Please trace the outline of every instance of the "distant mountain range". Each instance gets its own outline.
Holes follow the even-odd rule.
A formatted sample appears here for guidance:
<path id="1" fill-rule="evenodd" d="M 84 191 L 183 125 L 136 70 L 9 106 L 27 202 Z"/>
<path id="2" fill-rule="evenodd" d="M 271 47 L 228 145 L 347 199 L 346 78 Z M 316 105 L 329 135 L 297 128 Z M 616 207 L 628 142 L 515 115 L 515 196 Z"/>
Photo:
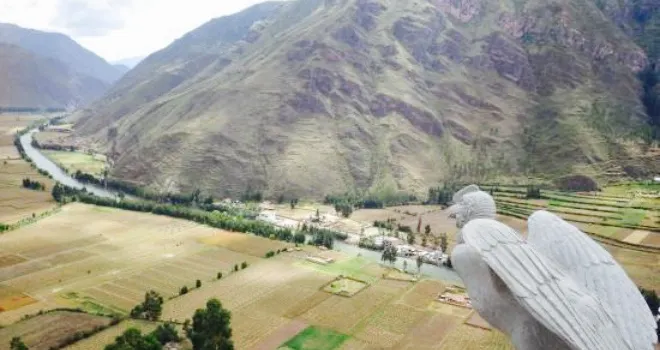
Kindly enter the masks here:
<path id="1" fill-rule="evenodd" d="M 648 174 L 658 163 L 642 157 L 645 151 L 638 141 L 647 124 L 637 73 L 649 65 L 647 54 L 653 46 L 654 1 L 640 8 L 651 16 L 644 25 L 637 23 L 641 0 L 527 0 L 505 1 L 471 0 L 298 0 L 287 2 L 266 2 L 234 15 L 214 19 L 142 61 L 113 86 L 106 96 L 75 116 L 78 137 L 108 153 L 115 163 L 112 175 L 168 191 L 191 191 L 196 188 L 218 195 L 233 195 L 256 190 L 268 195 L 315 196 L 356 190 L 390 194 L 400 190 L 419 193 L 448 179 L 477 180 L 534 176 L 554 177 L 575 172 L 600 177 Z"/>
<path id="2" fill-rule="evenodd" d="M 82 106 L 98 98 L 116 81 L 126 72 L 126 68 L 115 67 L 63 34 L 45 32 L 24 28 L 11 24 L 0 24 L 0 71 L 6 73 L 0 93 L 0 107 L 59 107 Z"/>
<path id="3" fill-rule="evenodd" d="M 134 68 L 137 65 L 146 57 L 140 56 L 140 57 L 136 57 L 126 58 L 112 62 L 115 66 L 119 65 L 128 67 L 130 69 Z"/>

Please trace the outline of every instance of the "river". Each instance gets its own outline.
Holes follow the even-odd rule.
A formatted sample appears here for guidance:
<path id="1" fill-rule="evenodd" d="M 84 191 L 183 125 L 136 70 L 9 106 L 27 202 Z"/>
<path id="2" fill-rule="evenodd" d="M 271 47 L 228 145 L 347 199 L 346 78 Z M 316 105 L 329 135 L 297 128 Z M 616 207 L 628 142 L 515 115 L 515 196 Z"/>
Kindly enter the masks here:
<path id="1" fill-rule="evenodd" d="M 119 195 L 115 192 L 109 191 L 101 187 L 89 184 L 85 184 L 77 180 L 64 171 L 58 166 L 45 156 L 37 149 L 32 146 L 33 134 L 39 130 L 34 129 L 20 137 L 20 141 L 26 154 L 38 168 L 47 171 L 52 177 L 56 181 L 67 186 L 79 189 L 86 188 L 88 192 L 101 197 L 115 198 Z M 447 268 L 428 264 L 424 264 L 421 269 L 422 274 L 428 277 L 462 284 L 461 280 L 454 270 Z M 336 240 L 334 249 L 350 255 L 360 255 L 363 257 L 376 262 L 381 262 L 381 253 L 360 248 L 360 247 Z M 413 259 L 399 257 L 394 265 L 403 270 L 403 261 L 407 261 L 408 270 L 412 271 L 416 270 L 416 261 Z"/>
<path id="2" fill-rule="evenodd" d="M 20 137 L 20 141 L 23 148 L 28 157 L 30 158 L 37 168 L 47 171 L 52 177 L 56 181 L 62 184 L 73 188 L 80 189 L 86 188 L 87 191 L 97 196 L 109 198 L 116 198 L 118 193 L 107 190 L 99 186 L 89 184 L 85 184 L 77 180 L 68 174 L 53 162 L 32 146 L 33 134 L 39 130 L 34 129 Z"/>

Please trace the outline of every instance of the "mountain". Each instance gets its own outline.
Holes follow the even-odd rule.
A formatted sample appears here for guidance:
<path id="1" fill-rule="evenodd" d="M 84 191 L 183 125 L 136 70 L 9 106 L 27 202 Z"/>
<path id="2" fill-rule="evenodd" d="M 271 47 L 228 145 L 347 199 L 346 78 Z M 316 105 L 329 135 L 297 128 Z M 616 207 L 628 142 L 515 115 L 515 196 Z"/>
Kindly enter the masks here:
<path id="1" fill-rule="evenodd" d="M 0 43 L 10 44 L 18 46 L 35 54 L 46 57 L 58 60 L 68 66 L 68 68 L 77 72 L 102 81 L 107 84 L 111 84 L 120 78 L 123 73 L 92 52 L 84 48 L 76 42 L 67 36 L 59 33 L 53 33 L 24 28 L 11 24 L 0 23 Z"/>
<path id="2" fill-rule="evenodd" d="M 133 68 L 141 62 L 145 57 L 141 56 L 137 57 L 134 57 L 121 59 L 113 62 L 111 63 L 116 66 L 118 65 L 121 66 L 125 66 L 131 69 Z"/>
<path id="3" fill-rule="evenodd" d="M 114 161 L 113 176 L 170 191 L 190 191 L 196 188 L 218 195 L 234 195 L 257 189 L 268 195 L 318 196 L 355 190 L 384 194 L 400 190 L 419 193 L 446 180 L 520 179 L 530 175 L 551 178 L 575 172 L 603 178 L 644 174 L 659 163 L 640 158 L 646 150 L 636 141 L 646 126 L 646 116 L 639 98 L 641 90 L 636 74 L 649 64 L 644 50 L 592 0 L 461 0 L 300 0 L 283 3 L 263 3 L 231 16 L 215 19 L 182 37 L 164 50 L 152 54 L 122 78 L 103 99 L 73 117 L 77 124 L 76 135 L 89 145 L 107 153 Z"/>
<path id="4" fill-rule="evenodd" d="M 60 61 L 36 55 L 20 47 L 6 44 L 0 44 L 0 76 L 3 80 L 3 84 L 0 84 L 0 107 L 16 107 L 61 108 L 74 106 L 100 96 L 108 88 L 105 83 L 97 79 L 86 76 L 72 70 Z"/>
<path id="5" fill-rule="evenodd" d="M 128 72 L 131 68 L 125 65 L 121 64 L 113 64 L 113 67 L 118 71 L 122 73 L 122 75 Z"/>
<path id="6" fill-rule="evenodd" d="M 597 0 L 596 3 L 598 7 L 618 25 L 621 29 L 632 37 L 641 47 L 645 49 L 652 60 L 660 60 L 660 2 L 653 0 Z"/>

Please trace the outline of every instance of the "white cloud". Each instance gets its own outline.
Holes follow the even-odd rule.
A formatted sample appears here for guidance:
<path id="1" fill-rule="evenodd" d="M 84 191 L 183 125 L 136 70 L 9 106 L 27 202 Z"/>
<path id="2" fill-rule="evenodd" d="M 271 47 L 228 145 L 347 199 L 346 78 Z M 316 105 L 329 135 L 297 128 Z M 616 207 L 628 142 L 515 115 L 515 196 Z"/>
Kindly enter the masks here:
<path id="1" fill-rule="evenodd" d="M 61 32 L 69 35 L 84 46 L 110 61 L 128 57 L 147 55 L 168 45 L 174 40 L 211 19 L 237 12 L 245 8 L 264 1 L 262 0 L 82 0 L 0 0 L 0 22 L 8 22 L 31 28 Z"/>

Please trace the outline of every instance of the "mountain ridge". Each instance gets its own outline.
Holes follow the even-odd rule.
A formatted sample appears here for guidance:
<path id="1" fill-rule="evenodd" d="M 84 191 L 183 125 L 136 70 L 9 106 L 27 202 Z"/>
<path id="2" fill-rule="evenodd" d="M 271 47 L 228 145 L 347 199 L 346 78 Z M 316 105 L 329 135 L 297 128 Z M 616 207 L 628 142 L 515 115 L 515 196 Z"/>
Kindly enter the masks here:
<path id="1" fill-rule="evenodd" d="M 221 196 L 257 189 L 269 194 L 285 193 L 300 196 L 320 196 L 353 190 L 388 192 L 402 190 L 420 193 L 439 182 L 458 177 L 481 178 L 542 173 L 550 175 L 577 171 L 591 173 L 607 172 L 603 165 L 639 151 L 626 145 L 644 125 L 644 113 L 638 98 L 640 87 L 635 74 L 649 63 L 643 50 L 634 43 L 589 0 L 521 1 L 494 2 L 467 0 L 457 5 L 450 0 L 417 1 L 408 4 L 391 0 L 300 0 L 261 7 L 253 7 L 238 14 L 242 26 L 229 41 L 203 26 L 147 59 L 117 84 L 103 100 L 75 116 L 78 136 L 92 147 L 106 151 L 116 163 L 112 175 L 168 191 L 186 191 L 199 188 Z M 206 38 L 217 43 L 215 54 L 200 65 L 193 38 Z M 164 90 L 135 78 L 148 75 L 152 81 L 175 79 Z M 178 73 L 188 68 L 187 74 L 171 74 L 174 61 Z"/>
<path id="2" fill-rule="evenodd" d="M 107 87 L 105 83 L 99 80 L 71 70 L 63 63 L 57 60 L 36 55 L 18 46 L 0 43 L 0 74 L 8 83 L 4 84 L 0 90 L 0 107 L 69 108 L 100 96 Z"/>
<path id="3" fill-rule="evenodd" d="M 57 59 L 65 64 L 71 69 L 83 74 L 103 81 L 107 84 L 111 84 L 120 78 L 122 74 L 106 61 L 91 51 L 85 48 L 66 35 L 60 33 L 39 31 L 34 29 L 25 28 L 12 24 L 4 23 L 0 23 L 0 42 L 15 45 L 41 56 Z"/>

